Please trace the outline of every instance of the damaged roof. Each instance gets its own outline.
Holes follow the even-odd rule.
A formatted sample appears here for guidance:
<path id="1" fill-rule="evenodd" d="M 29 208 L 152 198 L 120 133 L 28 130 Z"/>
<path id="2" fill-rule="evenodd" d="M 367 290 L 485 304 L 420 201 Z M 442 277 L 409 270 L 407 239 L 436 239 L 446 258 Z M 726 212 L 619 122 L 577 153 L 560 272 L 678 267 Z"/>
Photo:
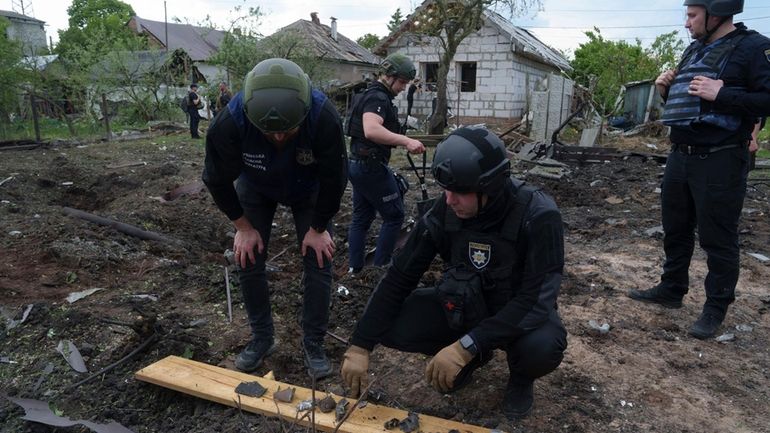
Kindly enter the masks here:
<path id="1" fill-rule="evenodd" d="M 45 21 L 40 20 L 35 18 L 12 11 L 0 10 L 0 16 L 6 17 L 10 20 L 23 21 L 31 22 L 32 23 L 45 24 Z"/>
<path id="2" fill-rule="evenodd" d="M 147 32 L 151 34 L 154 38 L 170 50 L 183 49 L 190 57 L 194 61 L 205 61 L 218 52 L 220 46 L 225 36 L 225 32 L 211 28 L 199 27 L 187 24 L 168 23 L 168 42 L 164 44 L 166 31 L 165 27 L 166 23 L 157 21 L 153 21 L 135 16 L 131 18 L 136 22 L 136 30 L 138 33 Z"/>
<path id="3" fill-rule="evenodd" d="M 527 30 L 520 27 L 515 26 L 499 14 L 489 10 L 485 10 L 484 14 L 487 20 L 504 32 L 511 36 L 513 42 L 514 52 L 521 55 L 543 63 L 552 65 L 563 71 L 571 71 L 572 69 L 568 60 L 563 55 L 553 48 L 545 44 Z"/>
<path id="4" fill-rule="evenodd" d="M 499 14 L 488 9 L 484 9 L 484 17 L 486 22 L 494 26 L 511 38 L 513 52 L 541 63 L 553 66 L 562 71 L 571 71 L 572 67 L 567 59 L 559 52 L 541 41 L 534 35 L 525 29 L 515 26 Z M 419 6 L 401 24 L 399 28 L 381 40 L 371 51 L 383 55 L 387 54 L 387 48 L 402 35 L 409 33 L 414 19 L 418 16 L 420 11 L 431 5 L 432 0 L 427 0 Z"/>
<path id="5" fill-rule="evenodd" d="M 280 29 L 273 34 L 273 36 L 286 31 L 295 31 L 309 42 L 309 47 L 313 50 L 321 57 L 346 62 L 374 64 L 379 65 L 381 59 L 354 41 L 337 32 L 337 40 L 333 39 L 331 35 L 331 28 L 323 24 L 317 23 L 301 19 Z"/>

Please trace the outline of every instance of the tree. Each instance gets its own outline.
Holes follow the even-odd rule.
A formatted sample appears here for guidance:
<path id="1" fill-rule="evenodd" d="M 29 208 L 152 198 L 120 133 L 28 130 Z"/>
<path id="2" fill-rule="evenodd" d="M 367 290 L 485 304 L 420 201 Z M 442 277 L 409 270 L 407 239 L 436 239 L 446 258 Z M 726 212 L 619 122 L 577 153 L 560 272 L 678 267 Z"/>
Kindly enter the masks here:
<path id="1" fill-rule="evenodd" d="M 402 22 L 404 18 L 401 13 L 400 8 L 397 8 L 395 12 L 391 15 L 391 19 L 387 25 L 389 32 L 393 33 L 394 32 L 399 29 Z"/>
<path id="2" fill-rule="evenodd" d="M 659 35 L 650 47 L 645 50 L 638 39 L 634 45 L 624 41 L 612 41 L 603 38 L 598 28 L 593 31 L 584 32 L 590 41 L 580 45 L 574 54 L 573 66 L 574 80 L 592 90 L 594 100 L 602 114 L 611 115 L 617 110 L 615 106 L 621 86 L 628 82 L 654 78 L 665 69 L 674 67 L 684 44 L 676 38 L 676 32 Z"/>
<path id="3" fill-rule="evenodd" d="M 240 7 L 235 7 L 233 11 L 237 17 L 232 21 L 231 28 L 227 33 L 220 47 L 219 52 L 210 59 L 211 63 L 222 65 L 236 78 L 233 88 L 236 92 L 243 78 L 256 64 L 262 60 L 270 58 L 285 58 L 293 61 L 301 67 L 315 83 L 319 83 L 329 76 L 330 71 L 323 64 L 323 57 L 319 57 L 307 44 L 306 40 L 300 32 L 290 29 L 283 30 L 267 37 L 262 37 L 258 30 L 259 25 L 262 14 L 258 7 L 242 11 Z"/>
<path id="4" fill-rule="evenodd" d="M 380 41 L 380 37 L 374 34 L 368 33 L 356 39 L 357 43 L 363 47 L 370 50 Z"/>
<path id="5" fill-rule="evenodd" d="M 19 86 L 21 82 L 21 69 L 19 65 L 22 58 L 22 47 L 20 43 L 16 41 L 10 40 L 7 36 L 6 30 L 10 23 L 6 17 L 0 17 L 0 80 L 3 84 L 0 88 L 0 122 L 4 123 L 8 123 L 10 119 L 10 114 L 18 108 L 18 98 Z"/>
<path id="6" fill-rule="evenodd" d="M 131 6 L 119 0 L 74 0 L 67 10 L 69 17 L 69 27 L 63 31 L 59 31 L 59 42 L 55 50 L 64 60 L 87 64 L 91 64 L 102 55 L 114 50 L 114 48 L 139 37 L 125 25 L 135 13 Z M 84 52 L 89 54 L 87 59 L 83 59 Z"/>
<path id="7" fill-rule="evenodd" d="M 435 114 L 431 117 L 429 126 L 430 134 L 442 134 L 446 120 L 447 104 L 447 75 L 449 71 L 449 66 L 456 53 L 459 46 L 465 38 L 476 32 L 482 27 L 484 10 L 488 8 L 506 8 L 511 16 L 517 16 L 533 7 L 540 7 L 541 0 L 435 0 L 422 6 L 415 11 L 409 25 L 408 31 L 414 34 L 427 36 L 435 39 L 439 58 L 437 77 L 437 100 Z"/>

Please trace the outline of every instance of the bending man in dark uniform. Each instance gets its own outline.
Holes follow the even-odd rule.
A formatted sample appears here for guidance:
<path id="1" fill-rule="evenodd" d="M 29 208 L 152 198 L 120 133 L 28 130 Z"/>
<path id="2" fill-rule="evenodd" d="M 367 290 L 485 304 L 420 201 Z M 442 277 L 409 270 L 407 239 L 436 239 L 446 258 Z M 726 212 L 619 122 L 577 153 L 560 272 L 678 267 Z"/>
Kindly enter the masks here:
<path id="1" fill-rule="evenodd" d="M 707 254 L 708 273 L 705 280 L 706 300 L 699 318 L 690 328 L 689 334 L 700 339 L 713 337 L 726 316 L 728 307 L 735 299 L 735 290 L 739 275 L 739 220 L 746 192 L 751 134 L 760 117 L 770 115 L 770 39 L 748 29 L 741 23 L 733 23 L 733 16 L 743 11 L 743 0 L 684 0 L 687 7 L 685 26 L 696 41 L 687 48 L 677 69 L 664 72 L 656 80 L 656 88 L 666 100 L 662 120 L 671 127 L 672 150 L 668 157 L 661 189 L 665 258 L 660 283 L 651 289 L 629 291 L 630 298 L 671 308 L 681 308 L 683 298 L 689 289 L 689 267 L 694 248 L 694 230 L 698 230 L 698 241 Z"/>
<path id="2" fill-rule="evenodd" d="M 203 179 L 218 206 L 234 224 L 236 231 L 233 249 L 240 269 L 239 278 L 253 338 L 236 359 L 235 366 L 245 372 L 254 371 L 275 348 L 274 332 L 265 265 L 274 214 L 279 203 L 291 208 L 297 237 L 304 259 L 303 346 L 309 374 L 318 378 L 330 375 L 331 367 L 323 347 L 329 312 L 332 256 L 336 247 L 329 232 L 331 218 L 337 213 L 346 183 L 346 157 L 340 119 L 332 102 L 321 92 L 312 88 L 308 77 L 295 63 L 282 59 L 269 59 L 259 63 L 246 76 L 244 87 L 212 122 L 206 137 L 206 158 Z"/>
<path id="3" fill-rule="evenodd" d="M 510 373 L 502 408 L 509 418 L 526 417 L 533 405 L 533 381 L 560 365 L 566 345 L 566 332 L 556 311 L 556 303 L 563 271 L 563 229 L 560 213 L 552 199 L 544 193 L 508 176 L 510 165 L 504 145 L 497 136 L 483 128 L 459 128 L 438 145 L 432 165 L 433 177 L 446 191 L 419 222 L 405 246 L 375 290 L 354 332 L 342 366 L 342 377 L 355 396 L 366 383 L 370 352 L 378 344 L 409 352 L 418 352 L 433 356 L 426 368 L 426 380 L 439 392 L 452 392 L 467 384 L 473 371 L 491 360 L 493 349 L 505 350 Z M 441 280 L 436 287 L 416 288 L 436 255 L 440 256 L 445 266 Z"/>

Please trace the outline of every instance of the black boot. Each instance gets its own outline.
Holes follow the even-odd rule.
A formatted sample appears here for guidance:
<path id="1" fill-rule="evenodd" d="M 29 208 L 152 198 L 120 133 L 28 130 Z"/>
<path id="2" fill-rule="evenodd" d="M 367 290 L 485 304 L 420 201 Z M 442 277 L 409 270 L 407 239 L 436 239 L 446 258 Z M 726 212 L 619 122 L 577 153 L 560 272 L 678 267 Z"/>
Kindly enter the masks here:
<path id="1" fill-rule="evenodd" d="M 504 415 L 510 420 L 515 420 L 526 417 L 532 410 L 534 398 L 533 395 L 533 384 L 535 380 L 511 376 L 509 379 L 502 405 Z"/>
<path id="2" fill-rule="evenodd" d="M 304 339 L 302 344 L 303 348 L 305 365 L 308 369 L 308 374 L 316 379 L 320 379 L 329 376 L 332 372 L 331 364 L 325 353 L 323 346 L 323 342 L 319 341 Z"/>
<path id="3" fill-rule="evenodd" d="M 704 309 L 697 321 L 690 327 L 689 332 L 690 335 L 698 339 L 706 339 L 714 337 L 718 329 L 724 320 L 724 316 L 709 310 Z"/>
<path id="4" fill-rule="evenodd" d="M 633 289 L 628 292 L 628 296 L 632 299 L 648 303 L 653 303 L 661 305 L 667 308 L 677 309 L 682 307 L 682 296 L 672 293 L 661 284 L 659 284 L 647 290 L 639 290 Z"/>
<path id="5" fill-rule="evenodd" d="M 244 372 L 251 372 L 255 370 L 261 365 L 265 358 L 274 352 L 276 347 L 274 340 L 271 338 L 269 339 L 253 339 L 236 358 L 235 363 L 236 368 Z"/>

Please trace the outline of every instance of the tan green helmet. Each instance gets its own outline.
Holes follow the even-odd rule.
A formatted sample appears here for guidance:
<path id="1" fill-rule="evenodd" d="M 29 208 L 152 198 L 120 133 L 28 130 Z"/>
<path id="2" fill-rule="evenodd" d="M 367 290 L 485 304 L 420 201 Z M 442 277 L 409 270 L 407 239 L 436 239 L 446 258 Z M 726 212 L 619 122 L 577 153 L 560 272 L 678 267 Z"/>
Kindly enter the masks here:
<path id="1" fill-rule="evenodd" d="M 246 76 L 244 86 L 244 108 L 246 116 L 259 130 L 265 133 L 275 133 L 288 131 L 299 125 L 306 117 L 311 105 L 311 87 L 309 78 L 299 66 L 290 60 L 279 58 L 272 58 L 259 62 Z"/>
<path id="2" fill-rule="evenodd" d="M 416 69 L 413 62 L 405 55 L 399 52 L 388 55 L 380 66 L 383 74 L 387 76 L 395 76 L 398 78 L 406 80 L 411 80 L 415 78 L 416 74 Z"/>

